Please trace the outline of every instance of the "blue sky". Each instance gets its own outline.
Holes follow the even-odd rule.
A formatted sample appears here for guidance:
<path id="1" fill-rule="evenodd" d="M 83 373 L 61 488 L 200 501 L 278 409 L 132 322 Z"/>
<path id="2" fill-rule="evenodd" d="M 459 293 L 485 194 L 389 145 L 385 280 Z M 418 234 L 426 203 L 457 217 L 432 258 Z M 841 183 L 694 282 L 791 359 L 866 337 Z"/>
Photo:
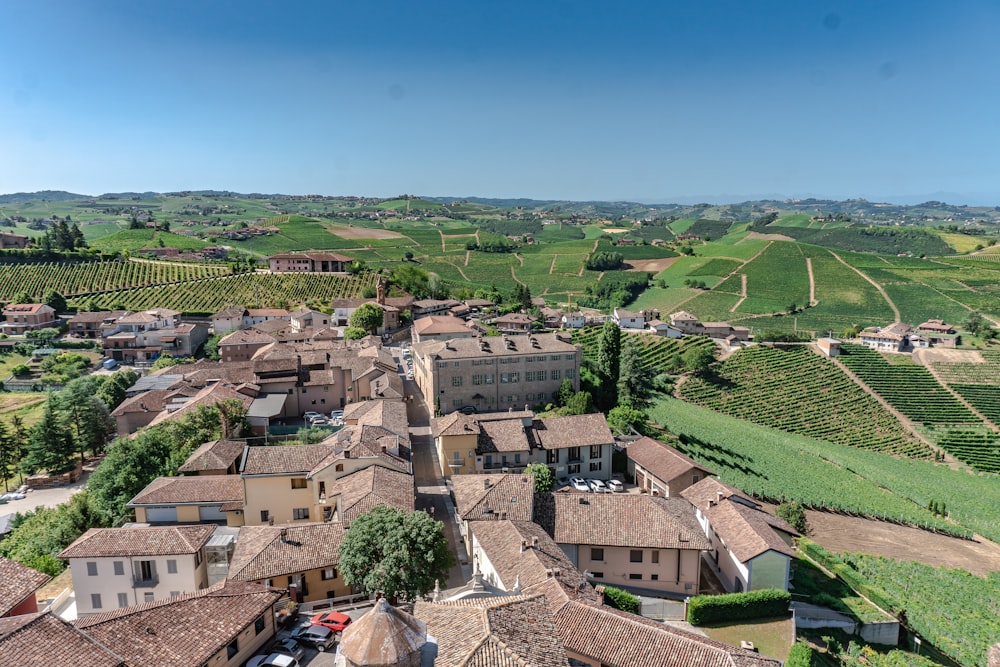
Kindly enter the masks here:
<path id="1" fill-rule="evenodd" d="M 991 2 L 860 1 L 835 3 L 806 1 L 591 2 L 583 0 L 282 2 L 195 0 L 101 2 L 0 2 L 0 24 L 7 26 L 0 44 L 0 192 L 62 189 L 85 193 L 195 189 L 388 196 L 402 193 L 547 199 L 726 200 L 765 195 L 854 197 L 902 200 L 930 195 L 956 202 L 1000 204 L 1000 103 L 999 3 Z"/>

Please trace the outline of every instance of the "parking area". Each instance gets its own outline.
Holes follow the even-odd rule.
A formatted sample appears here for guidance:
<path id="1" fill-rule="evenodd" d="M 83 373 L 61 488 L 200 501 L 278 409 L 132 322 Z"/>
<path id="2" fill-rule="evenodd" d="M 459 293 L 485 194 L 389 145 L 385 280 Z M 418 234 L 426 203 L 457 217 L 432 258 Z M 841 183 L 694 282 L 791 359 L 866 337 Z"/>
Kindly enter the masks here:
<path id="1" fill-rule="evenodd" d="M 5 503 L 0 505 L 0 514 L 26 513 L 40 507 L 54 507 L 68 501 L 72 496 L 83 488 L 89 475 L 89 471 L 85 470 L 76 483 L 49 489 L 29 490 L 25 493 L 23 498 L 9 500 Z M 17 487 L 11 487 L 12 491 Z"/>
<path id="2" fill-rule="evenodd" d="M 295 623 L 278 631 L 275 641 L 260 651 L 254 657 L 270 655 L 280 643 L 290 639 L 299 628 L 306 628 L 311 625 L 312 616 L 330 611 L 335 611 L 345 614 L 350 617 L 352 622 L 357 620 L 371 608 L 371 603 L 367 603 L 345 607 L 341 607 L 334 610 L 326 609 L 302 614 Z M 300 643 L 301 656 L 298 665 L 316 667 L 329 667 L 333 665 L 336 648 L 340 641 L 341 633 L 335 633 L 336 641 L 323 650 Z M 251 665 L 256 664 L 253 657 L 246 664 Z"/>

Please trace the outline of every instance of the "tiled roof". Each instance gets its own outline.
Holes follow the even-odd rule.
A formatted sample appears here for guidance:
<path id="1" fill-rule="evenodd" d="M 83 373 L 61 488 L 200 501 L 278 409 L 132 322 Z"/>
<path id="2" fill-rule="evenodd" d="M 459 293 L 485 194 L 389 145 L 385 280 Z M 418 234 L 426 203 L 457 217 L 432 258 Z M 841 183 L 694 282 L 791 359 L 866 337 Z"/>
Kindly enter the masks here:
<path id="1" fill-rule="evenodd" d="M 212 316 L 212 319 L 228 319 L 242 317 L 247 313 L 247 309 L 240 307 L 229 307 L 219 311 Z"/>
<path id="2" fill-rule="evenodd" d="M 186 525 L 178 526 L 100 528 L 90 529 L 59 554 L 59 558 L 150 556 L 161 555 L 192 554 L 202 548 L 214 532 L 216 525 Z"/>
<path id="3" fill-rule="evenodd" d="M 259 585 L 241 582 L 224 582 L 201 591 L 82 618 L 75 622 L 76 626 L 104 645 L 114 647 L 115 652 L 124 657 L 129 667 L 174 667 L 204 664 L 263 614 L 271 614 L 272 606 L 282 594 Z"/>
<path id="4" fill-rule="evenodd" d="M 409 512 L 413 511 L 415 495 L 413 475 L 374 464 L 335 480 L 329 491 L 329 497 L 341 495 L 340 507 L 342 514 L 339 521 L 347 527 L 354 519 L 376 507 L 383 505 Z"/>
<path id="5" fill-rule="evenodd" d="M 22 313 L 36 313 L 42 311 L 43 308 L 53 312 L 51 308 L 45 304 L 40 304 L 37 303 L 33 304 L 9 304 L 4 309 L 5 312 Z"/>
<path id="6" fill-rule="evenodd" d="M 230 440 L 214 440 L 205 443 L 198 447 L 177 470 L 182 473 L 189 473 L 214 470 L 225 470 L 242 455 L 246 443 L 242 441 Z"/>
<path id="7" fill-rule="evenodd" d="M 539 446 L 545 449 L 556 449 L 572 447 L 580 447 L 592 445 L 614 444 L 614 439 L 603 414 L 595 413 L 580 415 L 536 419 L 533 425 L 533 430 Z"/>
<path id="8" fill-rule="evenodd" d="M 441 667 L 566 667 L 568 661 L 544 597 L 539 595 L 530 597 L 522 596 L 507 596 L 435 603 L 431 602 L 418 602 L 414 607 L 414 614 L 427 624 L 427 632 L 438 640 L 438 653 L 435 664 Z"/>
<path id="9" fill-rule="evenodd" d="M 685 311 L 679 311 L 674 313 L 669 316 L 672 321 L 679 321 L 698 322 L 698 318 L 689 312 Z"/>
<path id="10" fill-rule="evenodd" d="M 481 453 L 512 452 L 529 452 L 531 447 L 524 427 L 520 419 L 507 419 L 494 421 L 484 421 L 479 424 L 480 431 L 477 442 L 477 450 Z"/>
<path id="11" fill-rule="evenodd" d="M 451 333 L 467 333 L 468 329 L 465 324 L 464 320 L 457 317 L 449 316 L 427 316 L 415 320 L 412 326 L 414 331 L 418 336 L 423 335 L 431 335 Z"/>
<path id="12" fill-rule="evenodd" d="M 681 491 L 680 495 L 698 508 L 704 510 L 708 507 L 710 502 L 716 502 L 726 498 L 736 498 L 745 504 L 757 507 L 761 506 L 750 495 L 744 493 L 735 487 L 728 485 L 713 477 L 707 477 Z"/>
<path id="13" fill-rule="evenodd" d="M 0 617 L 16 607 L 41 586 L 51 579 L 50 575 L 45 574 L 12 560 L 0 556 L 0 606 Z"/>
<path id="14" fill-rule="evenodd" d="M 320 444 L 314 445 L 256 446 L 248 448 L 245 465 L 242 471 L 243 476 L 256 475 L 307 473 L 335 449 L 330 445 Z"/>
<path id="15" fill-rule="evenodd" d="M 230 564 L 228 577 L 233 580 L 250 581 L 269 579 L 316 569 L 336 566 L 338 562 L 338 550 L 345 532 L 344 525 L 335 522 L 292 525 L 287 527 L 271 526 L 242 526 Z M 285 539 L 281 538 L 285 530 Z"/>
<path id="16" fill-rule="evenodd" d="M 205 387 L 189 400 L 180 408 L 171 412 L 162 412 L 150 422 L 149 427 L 185 415 L 201 406 L 213 406 L 227 400 L 235 400 L 239 401 L 248 408 L 253 399 L 237 392 L 233 388 L 222 383 L 217 383 Z"/>
<path id="17" fill-rule="evenodd" d="M 406 406 L 402 401 L 393 399 L 378 399 L 374 400 L 362 401 L 349 404 L 344 408 L 344 421 L 349 422 L 356 422 L 363 425 L 381 426 L 402 436 L 408 436 L 409 421 L 406 412 Z"/>
<path id="18" fill-rule="evenodd" d="M 729 500 L 724 501 L 707 509 L 705 513 L 712 528 L 729 550 L 740 562 L 744 563 L 767 551 L 772 550 L 794 558 L 794 550 L 778 535 L 778 530 L 794 537 L 800 534 L 786 522 L 763 511 Z"/>
<path id="19" fill-rule="evenodd" d="M 149 484 L 126 505 L 132 507 L 139 505 L 165 505 L 199 503 L 218 503 L 243 501 L 243 481 L 238 475 L 207 475 L 205 476 L 171 477 L 159 477 Z"/>
<path id="20" fill-rule="evenodd" d="M 644 437 L 629 444 L 626 450 L 627 456 L 666 484 L 677 477 L 694 469 L 699 470 L 706 474 L 715 473 L 670 446 L 648 437 Z"/>
<path id="21" fill-rule="evenodd" d="M 488 421 L 498 421 L 510 419 L 515 419 L 521 421 L 534 418 L 534 412 L 530 411 L 517 411 L 482 413 L 471 415 L 466 415 L 458 411 L 453 412 L 441 417 L 432 420 L 432 432 L 435 437 L 442 435 L 449 436 L 457 435 L 476 434 L 480 432 L 479 424 Z"/>
<path id="22" fill-rule="evenodd" d="M 355 665 L 410 665 L 426 644 L 427 638 L 426 624 L 409 613 L 391 606 L 385 598 L 380 598 L 370 610 L 343 631 L 338 653 L 347 658 L 348 664 Z"/>
<path id="23" fill-rule="evenodd" d="M 431 341 L 414 344 L 412 348 L 415 354 L 441 359 L 451 359 L 505 357 L 523 355 L 571 353 L 578 354 L 579 350 L 575 345 L 559 337 L 559 334 L 536 334 L 529 336 L 521 335 L 509 336 L 505 338 L 495 337 L 484 339 L 474 338 L 454 339 L 447 341 Z M 488 347 L 485 351 L 480 348 L 482 339 L 486 341 Z"/>
<path id="24" fill-rule="evenodd" d="M 0 664 L 4 667 L 49 667 L 55 664 L 71 664 L 75 667 L 121 667 L 125 664 L 121 658 L 54 614 L 45 612 L 0 618 Z M 56 660 L 61 655 L 65 660 Z"/>
<path id="25" fill-rule="evenodd" d="M 289 311 L 284 309 L 268 308 L 261 308 L 259 309 L 248 309 L 247 313 L 251 317 L 288 318 L 290 315 Z"/>
<path id="26" fill-rule="evenodd" d="M 694 506 L 682 498 L 663 498 L 642 494 L 580 494 L 550 493 L 551 502 L 539 503 L 537 519 L 559 544 L 567 544 L 666 549 L 685 549 L 708 550 L 711 546 L 697 521 Z"/>
<path id="27" fill-rule="evenodd" d="M 451 476 L 457 512 L 463 520 L 499 520 L 504 513 L 507 519 L 515 521 L 531 521 L 533 512 L 534 480 L 533 475 L 509 474 L 455 475 Z"/>
<path id="28" fill-rule="evenodd" d="M 227 335 L 218 341 L 218 345 L 224 347 L 230 345 L 253 344 L 266 344 L 275 342 L 275 338 L 270 335 L 251 327 L 247 329 L 239 329 Z"/>
<path id="29" fill-rule="evenodd" d="M 555 612 L 555 623 L 559 638 L 567 650 L 592 658 L 600 663 L 617 667 L 758 667 L 780 667 L 780 661 L 764 657 L 756 653 L 731 646 L 654 621 L 603 606 L 597 606 L 570 601 Z"/>

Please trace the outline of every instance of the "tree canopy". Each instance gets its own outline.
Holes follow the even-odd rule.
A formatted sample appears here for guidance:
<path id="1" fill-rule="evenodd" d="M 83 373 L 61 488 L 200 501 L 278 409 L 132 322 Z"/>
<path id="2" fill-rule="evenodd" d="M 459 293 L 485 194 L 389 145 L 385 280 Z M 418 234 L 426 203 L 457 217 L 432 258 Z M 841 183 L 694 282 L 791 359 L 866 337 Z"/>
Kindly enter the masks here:
<path id="1" fill-rule="evenodd" d="M 640 410 L 649 406 L 653 395 L 654 387 L 654 376 L 652 371 L 644 365 L 640 354 L 631 338 L 627 338 L 622 350 L 617 386 L 618 394 L 618 405 L 631 407 Z"/>
<path id="2" fill-rule="evenodd" d="M 350 316 L 350 326 L 364 330 L 367 334 L 375 334 L 379 328 L 383 325 L 384 317 L 382 309 L 376 303 L 365 303 L 353 311 Z"/>
<path id="3" fill-rule="evenodd" d="M 555 483 L 554 476 L 550 468 L 544 464 L 540 463 L 532 463 L 525 468 L 525 474 L 531 474 L 534 478 L 535 484 L 534 488 L 536 493 L 545 493 L 553 490 Z"/>
<path id="4" fill-rule="evenodd" d="M 347 584 L 359 587 L 369 593 L 383 593 L 389 598 L 411 601 L 433 589 L 436 582 L 445 580 L 454 561 L 441 524 L 422 511 L 408 512 L 385 506 L 379 506 L 355 519 L 350 526 L 339 549 L 339 566 Z"/>

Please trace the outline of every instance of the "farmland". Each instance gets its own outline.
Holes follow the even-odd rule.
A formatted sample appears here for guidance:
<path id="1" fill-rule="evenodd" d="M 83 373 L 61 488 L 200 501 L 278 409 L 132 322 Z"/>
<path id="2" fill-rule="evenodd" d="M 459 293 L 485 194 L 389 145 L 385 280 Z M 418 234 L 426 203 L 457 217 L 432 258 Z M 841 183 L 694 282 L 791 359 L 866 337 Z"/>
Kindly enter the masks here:
<path id="1" fill-rule="evenodd" d="M 650 334 L 635 333 L 625 335 L 622 341 L 629 340 L 635 345 L 644 365 L 658 373 L 669 372 L 676 366 L 675 358 L 686 350 L 694 348 L 711 348 L 715 346 L 710 339 L 703 337 L 689 337 L 682 339 L 671 339 Z M 596 360 L 601 327 L 592 326 L 574 331 L 573 341 L 582 345 L 585 359 Z"/>
<path id="2" fill-rule="evenodd" d="M 804 347 L 785 349 L 757 346 L 739 351 L 717 366 L 713 377 L 690 377 L 677 389 L 682 398 L 729 415 L 786 431 L 870 450 L 919 458 L 930 458 L 931 450 L 903 429 L 895 417 L 859 387 L 834 364 Z"/>

